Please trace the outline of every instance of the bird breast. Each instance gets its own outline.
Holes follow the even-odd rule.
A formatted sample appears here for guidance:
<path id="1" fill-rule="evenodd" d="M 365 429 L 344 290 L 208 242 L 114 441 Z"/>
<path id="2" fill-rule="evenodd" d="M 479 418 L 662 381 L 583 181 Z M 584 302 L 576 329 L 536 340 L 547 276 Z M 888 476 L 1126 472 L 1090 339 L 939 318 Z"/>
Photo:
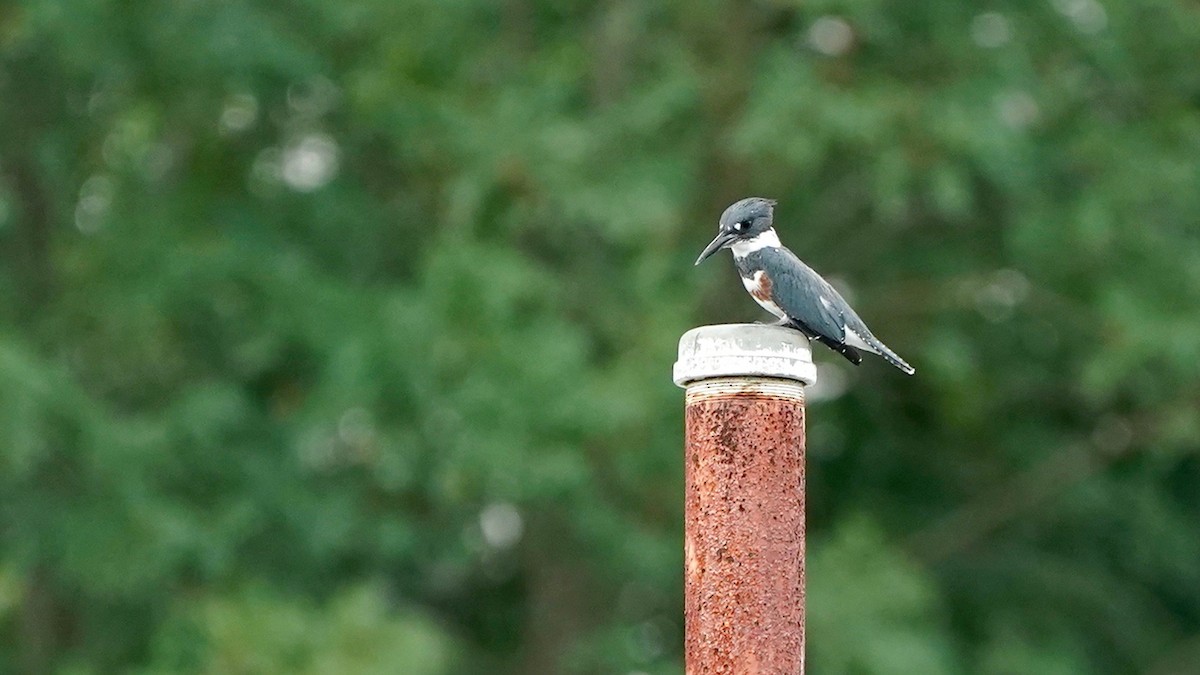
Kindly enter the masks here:
<path id="1" fill-rule="evenodd" d="M 773 286 L 770 278 L 763 270 L 757 270 L 749 277 L 742 277 L 743 284 L 748 292 L 760 306 L 781 319 L 787 318 L 786 314 L 773 300 L 772 292 Z"/>

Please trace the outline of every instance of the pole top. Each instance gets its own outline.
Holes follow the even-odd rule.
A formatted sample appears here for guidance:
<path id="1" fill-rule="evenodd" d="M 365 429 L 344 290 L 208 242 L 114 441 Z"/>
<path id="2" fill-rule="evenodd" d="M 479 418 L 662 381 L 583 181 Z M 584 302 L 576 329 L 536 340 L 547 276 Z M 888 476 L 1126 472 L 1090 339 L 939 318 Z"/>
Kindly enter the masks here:
<path id="1" fill-rule="evenodd" d="M 678 359 L 674 365 L 673 378 L 676 385 L 683 387 L 700 380 L 728 377 L 764 377 L 794 380 L 806 385 L 813 385 L 817 379 L 808 339 L 795 329 L 759 324 L 723 324 L 697 327 L 684 333 L 679 342 Z"/>

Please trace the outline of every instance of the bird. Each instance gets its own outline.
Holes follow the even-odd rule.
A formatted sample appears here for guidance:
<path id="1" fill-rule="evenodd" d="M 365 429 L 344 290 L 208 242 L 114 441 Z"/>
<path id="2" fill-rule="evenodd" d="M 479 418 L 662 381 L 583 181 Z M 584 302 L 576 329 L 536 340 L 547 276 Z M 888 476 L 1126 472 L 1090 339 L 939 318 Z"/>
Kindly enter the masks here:
<path id="1" fill-rule="evenodd" d="M 695 262 L 697 266 L 721 249 L 731 248 L 738 272 L 747 291 L 757 303 L 779 319 L 777 325 L 795 329 L 840 354 L 856 366 L 862 363 L 861 351 L 876 354 L 906 374 L 913 375 L 916 370 L 875 336 L 837 290 L 781 243 L 773 225 L 776 200 L 759 197 L 749 197 L 735 202 L 724 211 L 719 219 L 717 236 L 707 245 Z"/>

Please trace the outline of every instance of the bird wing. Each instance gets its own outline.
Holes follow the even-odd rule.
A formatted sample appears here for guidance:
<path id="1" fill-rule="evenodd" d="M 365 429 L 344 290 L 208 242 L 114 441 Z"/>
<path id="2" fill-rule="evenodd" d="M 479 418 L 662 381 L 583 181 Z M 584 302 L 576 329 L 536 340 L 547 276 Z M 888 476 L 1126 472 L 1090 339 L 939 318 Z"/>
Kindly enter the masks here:
<path id="1" fill-rule="evenodd" d="M 891 364 L 907 374 L 914 375 L 915 369 L 873 335 L 864 322 L 837 291 L 818 274 L 787 249 L 779 249 L 773 254 L 785 257 L 771 268 L 779 270 L 772 278 L 772 300 L 795 322 L 842 347 L 872 352 L 878 354 Z M 838 348 L 830 346 L 855 363 L 855 358 Z"/>
<path id="2" fill-rule="evenodd" d="M 768 266 L 771 270 L 772 300 L 794 321 L 826 339 L 845 344 L 846 311 L 850 311 L 846 303 L 833 287 L 785 247 L 768 251 L 763 249 L 762 254 L 781 257 Z"/>
<path id="3" fill-rule="evenodd" d="M 765 248 L 752 254 L 762 256 L 760 268 L 768 274 L 770 300 L 795 324 L 805 333 L 837 351 L 856 364 L 861 362 L 860 350 L 878 354 L 894 366 L 911 376 L 916 370 L 874 336 L 857 314 L 833 287 L 789 250 L 782 248 Z M 758 299 L 757 291 L 751 291 Z"/>

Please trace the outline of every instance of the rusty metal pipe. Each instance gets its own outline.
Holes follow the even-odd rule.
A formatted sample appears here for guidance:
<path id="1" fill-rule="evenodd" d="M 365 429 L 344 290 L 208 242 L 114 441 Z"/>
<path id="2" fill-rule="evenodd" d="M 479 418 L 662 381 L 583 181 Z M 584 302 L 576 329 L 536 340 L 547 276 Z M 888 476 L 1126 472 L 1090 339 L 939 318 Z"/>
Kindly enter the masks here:
<path id="1" fill-rule="evenodd" d="M 805 441 L 804 386 L 815 383 L 815 370 L 807 340 L 795 330 L 754 324 L 697 327 L 682 336 L 674 376 L 675 383 L 686 388 L 685 509 L 685 653 L 687 675 L 795 674 L 804 672 L 805 527 L 804 518 L 804 475 Z"/>

